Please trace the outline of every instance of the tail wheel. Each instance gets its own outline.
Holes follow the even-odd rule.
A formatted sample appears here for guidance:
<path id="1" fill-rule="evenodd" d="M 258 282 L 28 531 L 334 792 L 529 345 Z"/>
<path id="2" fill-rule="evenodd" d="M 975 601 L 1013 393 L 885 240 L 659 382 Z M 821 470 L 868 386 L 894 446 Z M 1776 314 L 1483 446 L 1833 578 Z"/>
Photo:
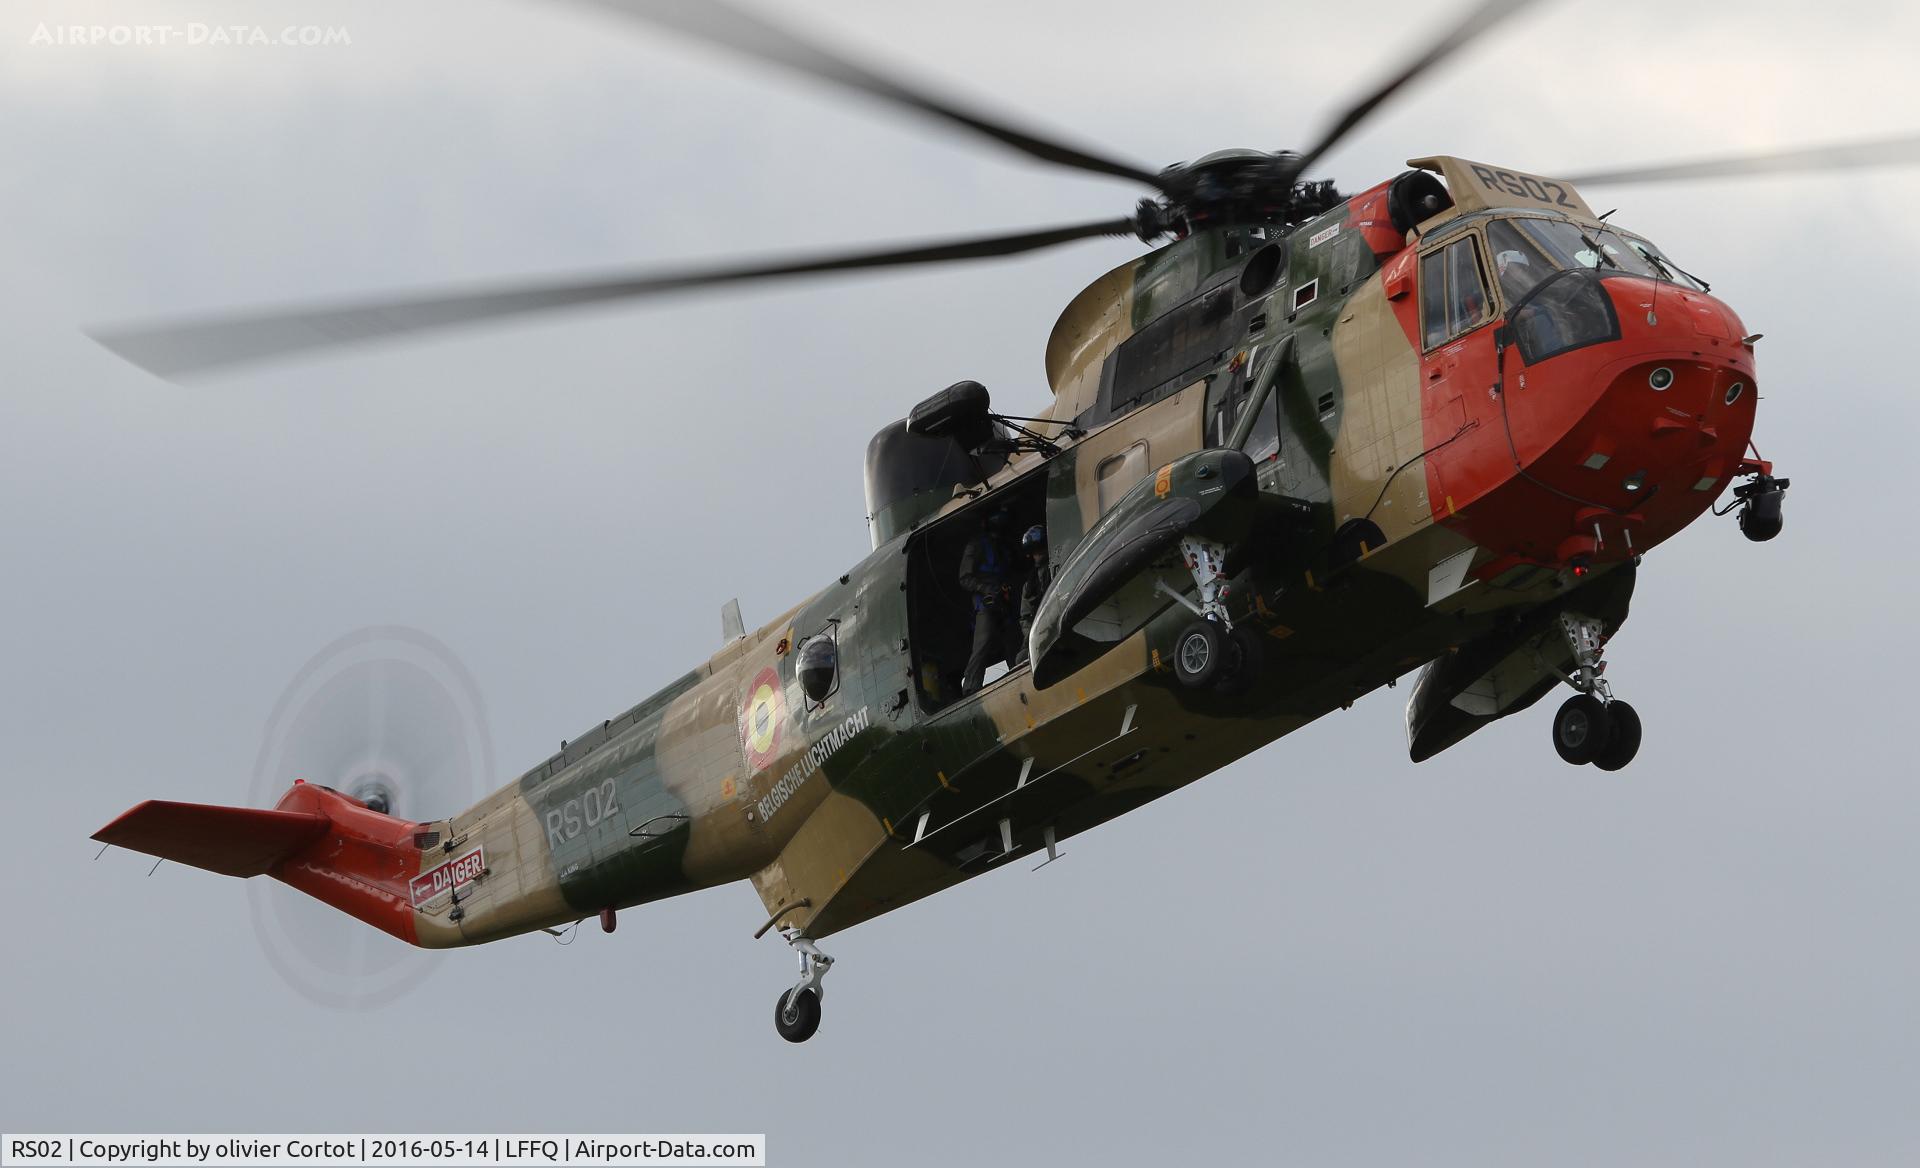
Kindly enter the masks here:
<path id="1" fill-rule="evenodd" d="M 1183 629 L 1176 639 L 1173 656 L 1174 671 L 1180 682 L 1190 688 L 1203 688 L 1211 685 L 1225 667 L 1227 654 L 1222 633 L 1217 622 L 1202 619 L 1194 621 Z"/>
<path id="2" fill-rule="evenodd" d="M 1593 759 L 1593 764 L 1602 770 L 1619 771 L 1634 759 L 1641 744 L 1642 724 L 1636 710 L 1630 704 L 1615 700 L 1606 707 L 1610 725 L 1605 744 Z"/>
<path id="3" fill-rule="evenodd" d="M 1591 694 L 1577 694 L 1562 705 L 1555 716 L 1553 726 L 1554 745 L 1561 758 L 1570 764 L 1581 765 L 1594 761 L 1609 742 L 1610 722 L 1607 706 Z"/>
<path id="4" fill-rule="evenodd" d="M 816 991 L 809 988 L 784 992 L 776 1002 L 775 1026 L 780 1036 L 788 1042 L 797 1043 L 806 1041 L 818 1030 L 822 1015 L 821 1002 Z"/>

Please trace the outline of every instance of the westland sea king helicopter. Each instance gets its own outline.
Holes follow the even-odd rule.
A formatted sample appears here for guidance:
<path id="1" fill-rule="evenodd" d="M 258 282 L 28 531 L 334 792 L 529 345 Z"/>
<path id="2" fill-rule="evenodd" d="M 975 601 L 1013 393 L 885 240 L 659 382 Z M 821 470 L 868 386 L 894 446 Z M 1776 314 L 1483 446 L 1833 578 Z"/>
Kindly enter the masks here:
<path id="1" fill-rule="evenodd" d="M 1605 184 L 1826 170 L 1920 160 L 1920 138 L 1555 177 L 1439 155 L 1351 195 L 1310 176 L 1316 162 L 1393 95 L 1523 6 L 1520 0 L 1482 2 L 1299 152 L 1224 150 L 1156 171 L 1074 147 L 884 75 L 739 8 L 693 0 L 596 6 L 907 108 L 1055 165 L 1132 180 L 1153 191 L 1128 216 L 1045 230 L 799 259 L 288 310 L 103 332 L 100 341 L 146 369 L 174 377 L 327 345 L 551 309 L 759 280 L 1010 255 L 1090 237 L 1129 234 L 1159 246 L 1093 281 L 1060 314 L 1044 354 L 1053 405 L 1035 418 L 997 414 L 984 387 L 963 381 L 921 402 L 873 437 L 864 467 L 872 551 L 842 575 L 752 633 L 728 605 L 719 652 L 467 810 L 428 822 L 393 817 L 384 802 L 298 778 L 273 810 L 145 801 L 93 838 L 232 876 L 269 875 L 418 947 L 465 946 L 578 921 L 729 881 L 750 880 L 801 969 L 775 1008 L 778 1033 L 797 1043 L 819 1026 L 826 936 L 1025 856 L 1055 857 L 1059 842 L 1166 794 L 1418 668 L 1406 715 L 1411 759 L 1420 762 L 1565 685 L 1573 691 L 1552 719 L 1552 745 L 1565 761 L 1614 771 L 1634 759 L 1642 721 L 1606 684 L 1603 647 L 1625 619 L 1641 558 L 1704 514 L 1732 512 L 1753 541 L 1779 533 L 1787 481 L 1753 450 L 1757 335 L 1659 246 L 1594 212 L 1580 191 Z M 981 621 L 1004 628 L 1025 557 L 995 539 L 1043 530 L 1025 630 L 1004 673 L 965 685 Z M 980 589 L 982 550 L 1006 573 Z"/>

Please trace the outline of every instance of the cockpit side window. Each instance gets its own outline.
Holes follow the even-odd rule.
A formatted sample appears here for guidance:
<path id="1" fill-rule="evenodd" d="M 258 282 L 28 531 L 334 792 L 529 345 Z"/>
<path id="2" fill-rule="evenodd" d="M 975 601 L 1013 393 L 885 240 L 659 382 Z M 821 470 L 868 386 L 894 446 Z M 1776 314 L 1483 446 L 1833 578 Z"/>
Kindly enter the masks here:
<path id="1" fill-rule="evenodd" d="M 1437 251 L 1421 257 L 1421 302 L 1423 326 L 1423 347 L 1430 349 L 1445 341 L 1445 253 Z"/>
<path id="2" fill-rule="evenodd" d="M 1449 334 L 1455 337 L 1489 317 L 1489 298 L 1480 272 L 1475 241 L 1469 237 L 1447 247 L 1448 264 Z"/>
<path id="3" fill-rule="evenodd" d="M 1424 348 L 1431 349 L 1468 331 L 1491 318 L 1491 305 L 1475 239 L 1468 235 L 1422 258 L 1421 275 Z"/>

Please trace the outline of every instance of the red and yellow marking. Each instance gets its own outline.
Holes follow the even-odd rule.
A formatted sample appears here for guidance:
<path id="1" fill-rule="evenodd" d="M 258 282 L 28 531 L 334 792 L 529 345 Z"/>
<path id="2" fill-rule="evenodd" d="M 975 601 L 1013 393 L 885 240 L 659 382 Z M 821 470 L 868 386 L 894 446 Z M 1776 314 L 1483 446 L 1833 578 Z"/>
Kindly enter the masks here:
<path id="1" fill-rule="evenodd" d="M 779 676 L 776 670 L 770 667 L 761 671 L 750 684 L 742 712 L 742 736 L 750 765 L 757 772 L 773 761 L 780 742 L 785 712 Z"/>

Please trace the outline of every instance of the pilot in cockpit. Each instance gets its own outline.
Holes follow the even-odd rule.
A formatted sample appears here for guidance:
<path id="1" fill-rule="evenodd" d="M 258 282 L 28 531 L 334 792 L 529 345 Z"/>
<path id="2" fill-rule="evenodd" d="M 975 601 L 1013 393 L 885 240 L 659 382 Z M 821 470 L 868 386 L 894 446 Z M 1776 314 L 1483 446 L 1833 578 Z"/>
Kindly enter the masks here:
<path id="1" fill-rule="evenodd" d="M 1501 250 L 1496 257 L 1498 276 L 1504 296 L 1509 307 L 1520 301 L 1540 280 L 1540 273 L 1535 272 L 1531 263 L 1523 252 L 1513 249 Z"/>

